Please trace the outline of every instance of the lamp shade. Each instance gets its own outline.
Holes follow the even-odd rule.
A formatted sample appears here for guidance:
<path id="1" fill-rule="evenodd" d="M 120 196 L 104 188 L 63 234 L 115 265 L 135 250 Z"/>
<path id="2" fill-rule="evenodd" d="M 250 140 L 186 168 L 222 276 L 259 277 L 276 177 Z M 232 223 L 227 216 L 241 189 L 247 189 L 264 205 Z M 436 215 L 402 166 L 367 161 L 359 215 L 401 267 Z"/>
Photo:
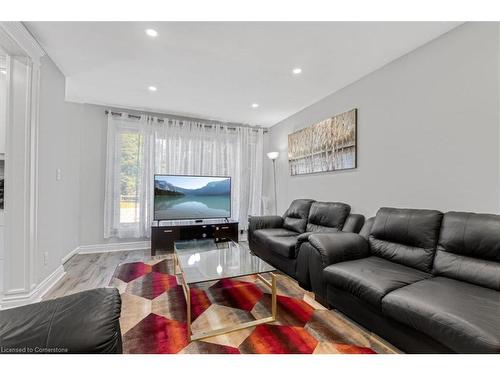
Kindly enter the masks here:
<path id="1" fill-rule="evenodd" d="M 280 153 L 275 151 L 273 152 L 269 152 L 268 151 L 267 156 L 270 160 L 274 160 L 278 158 L 279 154 Z"/>

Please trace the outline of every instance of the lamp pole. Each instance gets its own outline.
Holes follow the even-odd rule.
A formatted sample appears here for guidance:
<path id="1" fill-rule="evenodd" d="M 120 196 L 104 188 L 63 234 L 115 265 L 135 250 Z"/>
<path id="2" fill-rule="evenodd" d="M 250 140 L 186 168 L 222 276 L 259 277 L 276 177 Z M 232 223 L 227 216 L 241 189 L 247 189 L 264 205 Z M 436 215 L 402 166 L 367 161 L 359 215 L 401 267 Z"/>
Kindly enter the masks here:
<path id="1" fill-rule="evenodd" d="M 273 168 L 274 186 L 274 192 L 275 210 L 275 215 L 277 215 L 277 193 L 276 176 L 276 167 L 275 163 L 276 159 L 274 159 L 272 160 L 273 164 Z"/>
<path id="2" fill-rule="evenodd" d="M 273 164 L 273 171 L 274 191 L 274 203 L 275 213 L 277 216 L 277 193 L 276 174 L 276 166 L 275 162 L 276 160 L 279 156 L 279 152 L 274 151 L 272 152 L 268 152 L 267 155 L 270 160 L 272 160 Z"/>

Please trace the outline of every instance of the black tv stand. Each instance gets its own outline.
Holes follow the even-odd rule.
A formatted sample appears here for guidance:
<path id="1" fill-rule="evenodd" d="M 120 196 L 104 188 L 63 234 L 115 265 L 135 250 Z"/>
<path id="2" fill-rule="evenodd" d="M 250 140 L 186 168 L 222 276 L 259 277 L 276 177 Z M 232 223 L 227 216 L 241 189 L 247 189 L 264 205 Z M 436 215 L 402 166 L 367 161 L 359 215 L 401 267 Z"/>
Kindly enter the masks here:
<path id="1" fill-rule="evenodd" d="M 206 220 L 200 223 L 194 220 L 188 221 L 165 221 L 155 222 L 151 229 L 151 255 L 154 256 L 158 250 L 172 252 L 174 248 L 174 242 L 181 240 L 206 239 L 212 238 L 217 242 L 232 240 L 238 243 L 238 222 L 226 220 Z"/>

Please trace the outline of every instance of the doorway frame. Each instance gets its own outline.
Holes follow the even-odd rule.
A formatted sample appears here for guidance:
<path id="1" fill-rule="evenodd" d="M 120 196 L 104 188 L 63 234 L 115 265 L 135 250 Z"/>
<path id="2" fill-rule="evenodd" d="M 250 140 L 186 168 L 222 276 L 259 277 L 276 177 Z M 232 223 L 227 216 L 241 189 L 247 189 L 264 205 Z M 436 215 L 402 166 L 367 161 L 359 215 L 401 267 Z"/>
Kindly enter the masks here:
<path id="1" fill-rule="evenodd" d="M 7 102 L 6 138 L 5 153 L 5 230 L 4 251 L 4 269 L 0 271 L 0 277 L 3 277 L 3 291 L 0 291 L 0 308 L 8 308 L 34 302 L 38 299 L 43 291 L 42 285 L 37 283 L 36 274 L 38 186 L 38 126 L 40 70 L 40 59 L 46 54 L 21 22 L 0 22 L 0 44 L 10 57 L 9 91 Z M 21 82 L 25 86 L 14 89 L 12 78 L 15 68 L 18 75 L 24 68 L 25 80 Z M 17 144 L 13 144 L 14 133 L 21 130 L 24 139 L 16 138 Z M 20 103 L 20 108 L 15 105 L 12 100 L 14 94 Z M 12 205 L 8 202 L 16 202 L 22 207 Z M 15 187 L 9 182 L 20 181 Z M 24 114 L 20 111 L 24 103 Z"/>

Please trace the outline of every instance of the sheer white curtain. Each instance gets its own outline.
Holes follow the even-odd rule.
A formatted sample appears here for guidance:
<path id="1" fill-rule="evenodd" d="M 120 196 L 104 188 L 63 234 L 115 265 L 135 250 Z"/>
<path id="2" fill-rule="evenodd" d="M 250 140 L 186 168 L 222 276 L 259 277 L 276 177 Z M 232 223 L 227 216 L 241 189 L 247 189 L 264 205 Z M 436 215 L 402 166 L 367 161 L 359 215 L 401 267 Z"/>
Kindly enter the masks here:
<path id="1" fill-rule="evenodd" d="M 122 238 L 137 238 L 146 237 L 150 226 L 150 221 L 151 181 L 153 177 L 153 161 L 149 151 L 152 146 L 149 125 L 149 118 L 145 116 L 130 117 L 125 113 L 118 115 L 112 115 L 109 111 L 108 116 L 106 173 L 105 186 L 104 237 L 109 238 L 113 237 Z"/>
<path id="2" fill-rule="evenodd" d="M 219 176 L 232 176 L 232 219 L 238 220 L 242 228 L 246 227 L 248 215 L 260 215 L 262 210 L 263 129 L 232 126 L 224 124 L 151 117 L 147 116 L 131 117 L 124 113 L 119 116 L 108 114 L 108 129 L 104 232 L 106 237 L 131 238 L 149 237 L 152 219 L 153 179 L 155 173 L 168 174 L 182 174 Z"/>

